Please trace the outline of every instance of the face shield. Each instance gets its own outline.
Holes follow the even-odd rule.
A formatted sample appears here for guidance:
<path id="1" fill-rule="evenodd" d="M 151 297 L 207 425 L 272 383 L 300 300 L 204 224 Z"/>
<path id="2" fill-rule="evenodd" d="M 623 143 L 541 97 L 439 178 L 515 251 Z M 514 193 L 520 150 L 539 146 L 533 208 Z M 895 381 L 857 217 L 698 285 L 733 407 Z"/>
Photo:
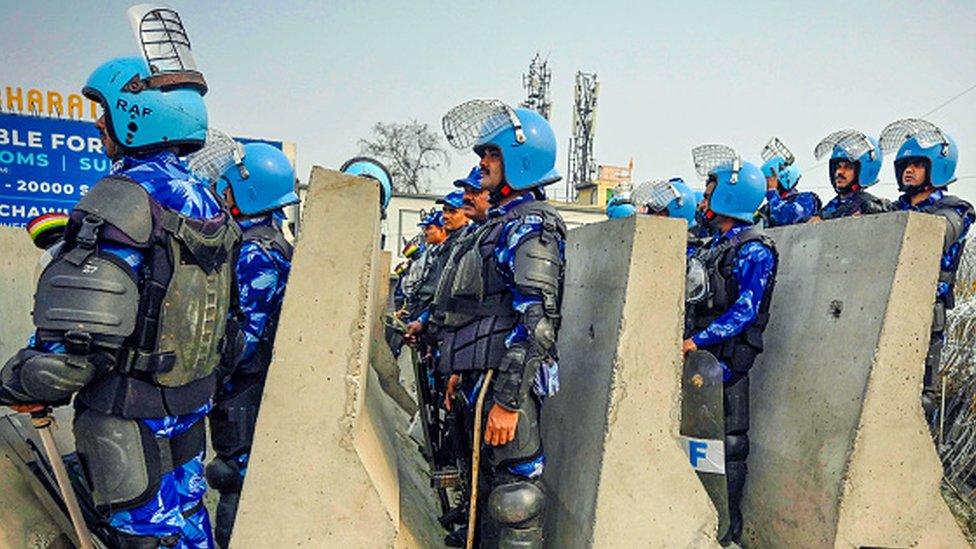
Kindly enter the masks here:
<path id="1" fill-rule="evenodd" d="M 244 150 L 242 145 L 227 134 L 217 129 L 209 129 L 206 136 L 206 140 L 203 148 L 187 156 L 187 163 L 192 173 L 212 186 L 221 194 L 226 183 L 221 184 L 221 176 L 232 166 L 237 165 L 241 173 L 241 179 L 246 179 L 249 175 L 244 165 Z"/>
<path id="2" fill-rule="evenodd" d="M 717 144 L 706 144 L 695 147 L 692 151 L 693 160 L 695 165 L 696 171 L 702 178 L 706 178 L 720 168 L 728 168 L 732 171 L 730 183 L 735 184 L 737 180 L 737 175 L 741 165 L 741 160 L 739 156 L 732 148 L 725 145 Z"/>
<path id="3" fill-rule="evenodd" d="M 134 94 L 146 89 L 164 89 L 187 87 L 197 89 L 202 96 L 207 90 L 207 85 L 192 56 L 189 38 L 178 13 L 174 10 L 164 6 L 148 4 L 133 5 L 127 12 L 131 26 L 151 74 L 146 78 L 135 77 L 125 85 L 125 89 Z"/>
<path id="4" fill-rule="evenodd" d="M 786 166 L 792 165 L 795 161 L 795 157 L 789 148 L 784 145 L 777 137 L 771 137 L 769 141 L 762 150 L 761 155 L 764 161 L 768 161 L 773 158 L 778 156 L 782 158 Z"/>
<path id="5" fill-rule="evenodd" d="M 633 199 L 636 205 L 643 206 L 651 215 L 668 214 L 668 205 L 675 199 L 680 198 L 680 194 L 674 185 L 666 181 L 660 180 L 654 180 L 643 183 L 636 188 L 633 193 Z"/>
<path id="6" fill-rule="evenodd" d="M 847 129 L 837 131 L 832 133 L 823 139 L 815 148 L 814 155 L 817 160 L 820 160 L 826 156 L 832 154 L 836 148 L 839 148 L 847 158 L 851 162 L 857 161 L 864 153 L 874 152 L 874 145 L 863 133 L 856 130 Z"/>
<path id="7" fill-rule="evenodd" d="M 879 140 L 882 150 L 886 153 L 895 152 L 908 140 L 914 138 L 921 148 L 928 148 L 938 145 L 943 147 L 942 155 L 948 154 L 949 140 L 941 129 L 928 121 L 917 119 L 904 119 L 889 124 L 882 132 Z"/>
<path id="8" fill-rule="evenodd" d="M 495 99 L 474 99 L 456 106 L 449 111 L 442 119 L 442 127 L 447 141 L 457 149 L 466 149 L 476 145 L 488 142 L 492 137 L 509 128 L 513 128 L 516 142 L 520 144 L 525 142 L 525 137 L 520 120 L 513 109 L 499 100 Z"/>
<path id="9" fill-rule="evenodd" d="M 686 303 L 696 304 L 702 302 L 708 297 L 709 289 L 709 280 L 707 271 L 703 262 L 698 257 L 692 257 L 687 260 L 686 281 Z"/>

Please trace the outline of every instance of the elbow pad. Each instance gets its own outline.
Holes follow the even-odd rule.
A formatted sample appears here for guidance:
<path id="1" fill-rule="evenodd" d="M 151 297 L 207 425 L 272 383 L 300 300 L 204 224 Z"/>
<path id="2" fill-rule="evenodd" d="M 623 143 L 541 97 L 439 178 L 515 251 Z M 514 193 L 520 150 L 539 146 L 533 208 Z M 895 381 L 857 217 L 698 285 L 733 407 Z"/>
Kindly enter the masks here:
<path id="1" fill-rule="evenodd" d="M 72 355 L 45 353 L 25 348 L 8 361 L 0 374 L 0 386 L 12 397 L 21 402 L 35 402 L 51 404 L 58 404 L 67 402 L 73 394 L 92 381 L 101 368 L 87 358 Z M 96 362 L 106 361 L 107 357 L 100 355 L 94 358 Z"/>

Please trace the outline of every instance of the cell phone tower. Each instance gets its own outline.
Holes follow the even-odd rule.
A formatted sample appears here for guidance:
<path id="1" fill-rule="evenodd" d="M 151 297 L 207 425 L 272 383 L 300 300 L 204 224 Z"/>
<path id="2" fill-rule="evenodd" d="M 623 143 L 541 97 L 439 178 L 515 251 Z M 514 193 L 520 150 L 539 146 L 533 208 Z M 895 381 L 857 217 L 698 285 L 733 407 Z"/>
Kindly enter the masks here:
<path id="1" fill-rule="evenodd" d="M 529 66 L 528 73 L 522 75 L 522 82 L 528 98 L 519 106 L 535 110 L 544 118 L 548 120 L 551 112 L 550 88 L 551 76 L 551 71 L 548 66 L 548 59 L 543 59 L 540 54 L 536 53 Z"/>
<path id="2" fill-rule="evenodd" d="M 599 86 L 596 74 L 578 71 L 575 78 L 574 108 L 572 122 L 572 135 L 569 142 L 569 151 L 566 184 L 567 200 L 574 201 L 578 191 L 593 185 L 597 169 L 593 154 L 593 147 Z"/>

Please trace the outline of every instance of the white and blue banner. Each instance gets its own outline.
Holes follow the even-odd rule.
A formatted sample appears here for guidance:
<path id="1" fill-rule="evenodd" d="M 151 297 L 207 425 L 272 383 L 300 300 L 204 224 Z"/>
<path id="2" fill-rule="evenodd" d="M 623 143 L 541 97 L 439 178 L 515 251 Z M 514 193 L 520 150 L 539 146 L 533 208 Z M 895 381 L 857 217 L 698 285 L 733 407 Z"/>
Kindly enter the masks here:
<path id="1" fill-rule="evenodd" d="M 55 212 L 69 213 L 76 203 L 86 194 L 90 187 L 109 172 L 112 161 L 104 155 L 98 131 L 92 121 L 0 113 L 0 225 L 23 226 L 33 218 L 46 213 Z M 234 138 L 243 143 L 261 142 L 267 143 L 281 150 L 283 142 L 258 139 Z"/>

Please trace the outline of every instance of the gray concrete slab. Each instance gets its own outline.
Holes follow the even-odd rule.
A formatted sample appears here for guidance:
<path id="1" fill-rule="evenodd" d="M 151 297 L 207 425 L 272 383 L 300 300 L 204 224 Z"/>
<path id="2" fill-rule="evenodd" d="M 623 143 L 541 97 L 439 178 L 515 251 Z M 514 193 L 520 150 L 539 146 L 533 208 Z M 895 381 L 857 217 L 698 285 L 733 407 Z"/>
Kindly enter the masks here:
<path id="1" fill-rule="evenodd" d="M 965 543 L 939 495 L 940 466 L 923 422 L 919 401 L 923 360 L 928 338 L 942 238 L 941 222 L 929 216 L 899 213 L 783 228 L 770 231 L 779 249 L 780 265 L 763 353 L 751 372 L 751 451 L 744 507 L 747 539 L 756 547 L 892 546 L 951 546 Z"/>
<path id="2" fill-rule="evenodd" d="M 680 399 L 681 344 L 684 292 L 685 223 L 678 221 L 644 216 L 593 224 L 569 231 L 563 317 L 559 338 L 561 392 L 543 406 L 543 432 L 547 461 L 544 480 L 548 490 L 547 547 L 693 547 L 714 545 L 717 514 L 677 440 Z"/>
<path id="3" fill-rule="evenodd" d="M 25 229 L 0 226 L 0 361 L 4 362 L 26 344 L 28 338 L 33 331 L 31 316 L 38 259 L 41 255 L 41 251 L 35 247 Z"/>
<path id="4" fill-rule="evenodd" d="M 368 363 L 371 336 L 375 277 L 387 275 L 378 271 L 379 220 L 378 189 L 374 182 L 315 167 L 303 217 L 302 237 L 297 244 L 277 336 L 275 353 L 264 395 L 250 464 L 232 543 L 232 547 L 381 547 L 393 545 L 399 520 L 396 459 L 387 435 L 393 432 L 381 422 L 379 384 Z"/>

